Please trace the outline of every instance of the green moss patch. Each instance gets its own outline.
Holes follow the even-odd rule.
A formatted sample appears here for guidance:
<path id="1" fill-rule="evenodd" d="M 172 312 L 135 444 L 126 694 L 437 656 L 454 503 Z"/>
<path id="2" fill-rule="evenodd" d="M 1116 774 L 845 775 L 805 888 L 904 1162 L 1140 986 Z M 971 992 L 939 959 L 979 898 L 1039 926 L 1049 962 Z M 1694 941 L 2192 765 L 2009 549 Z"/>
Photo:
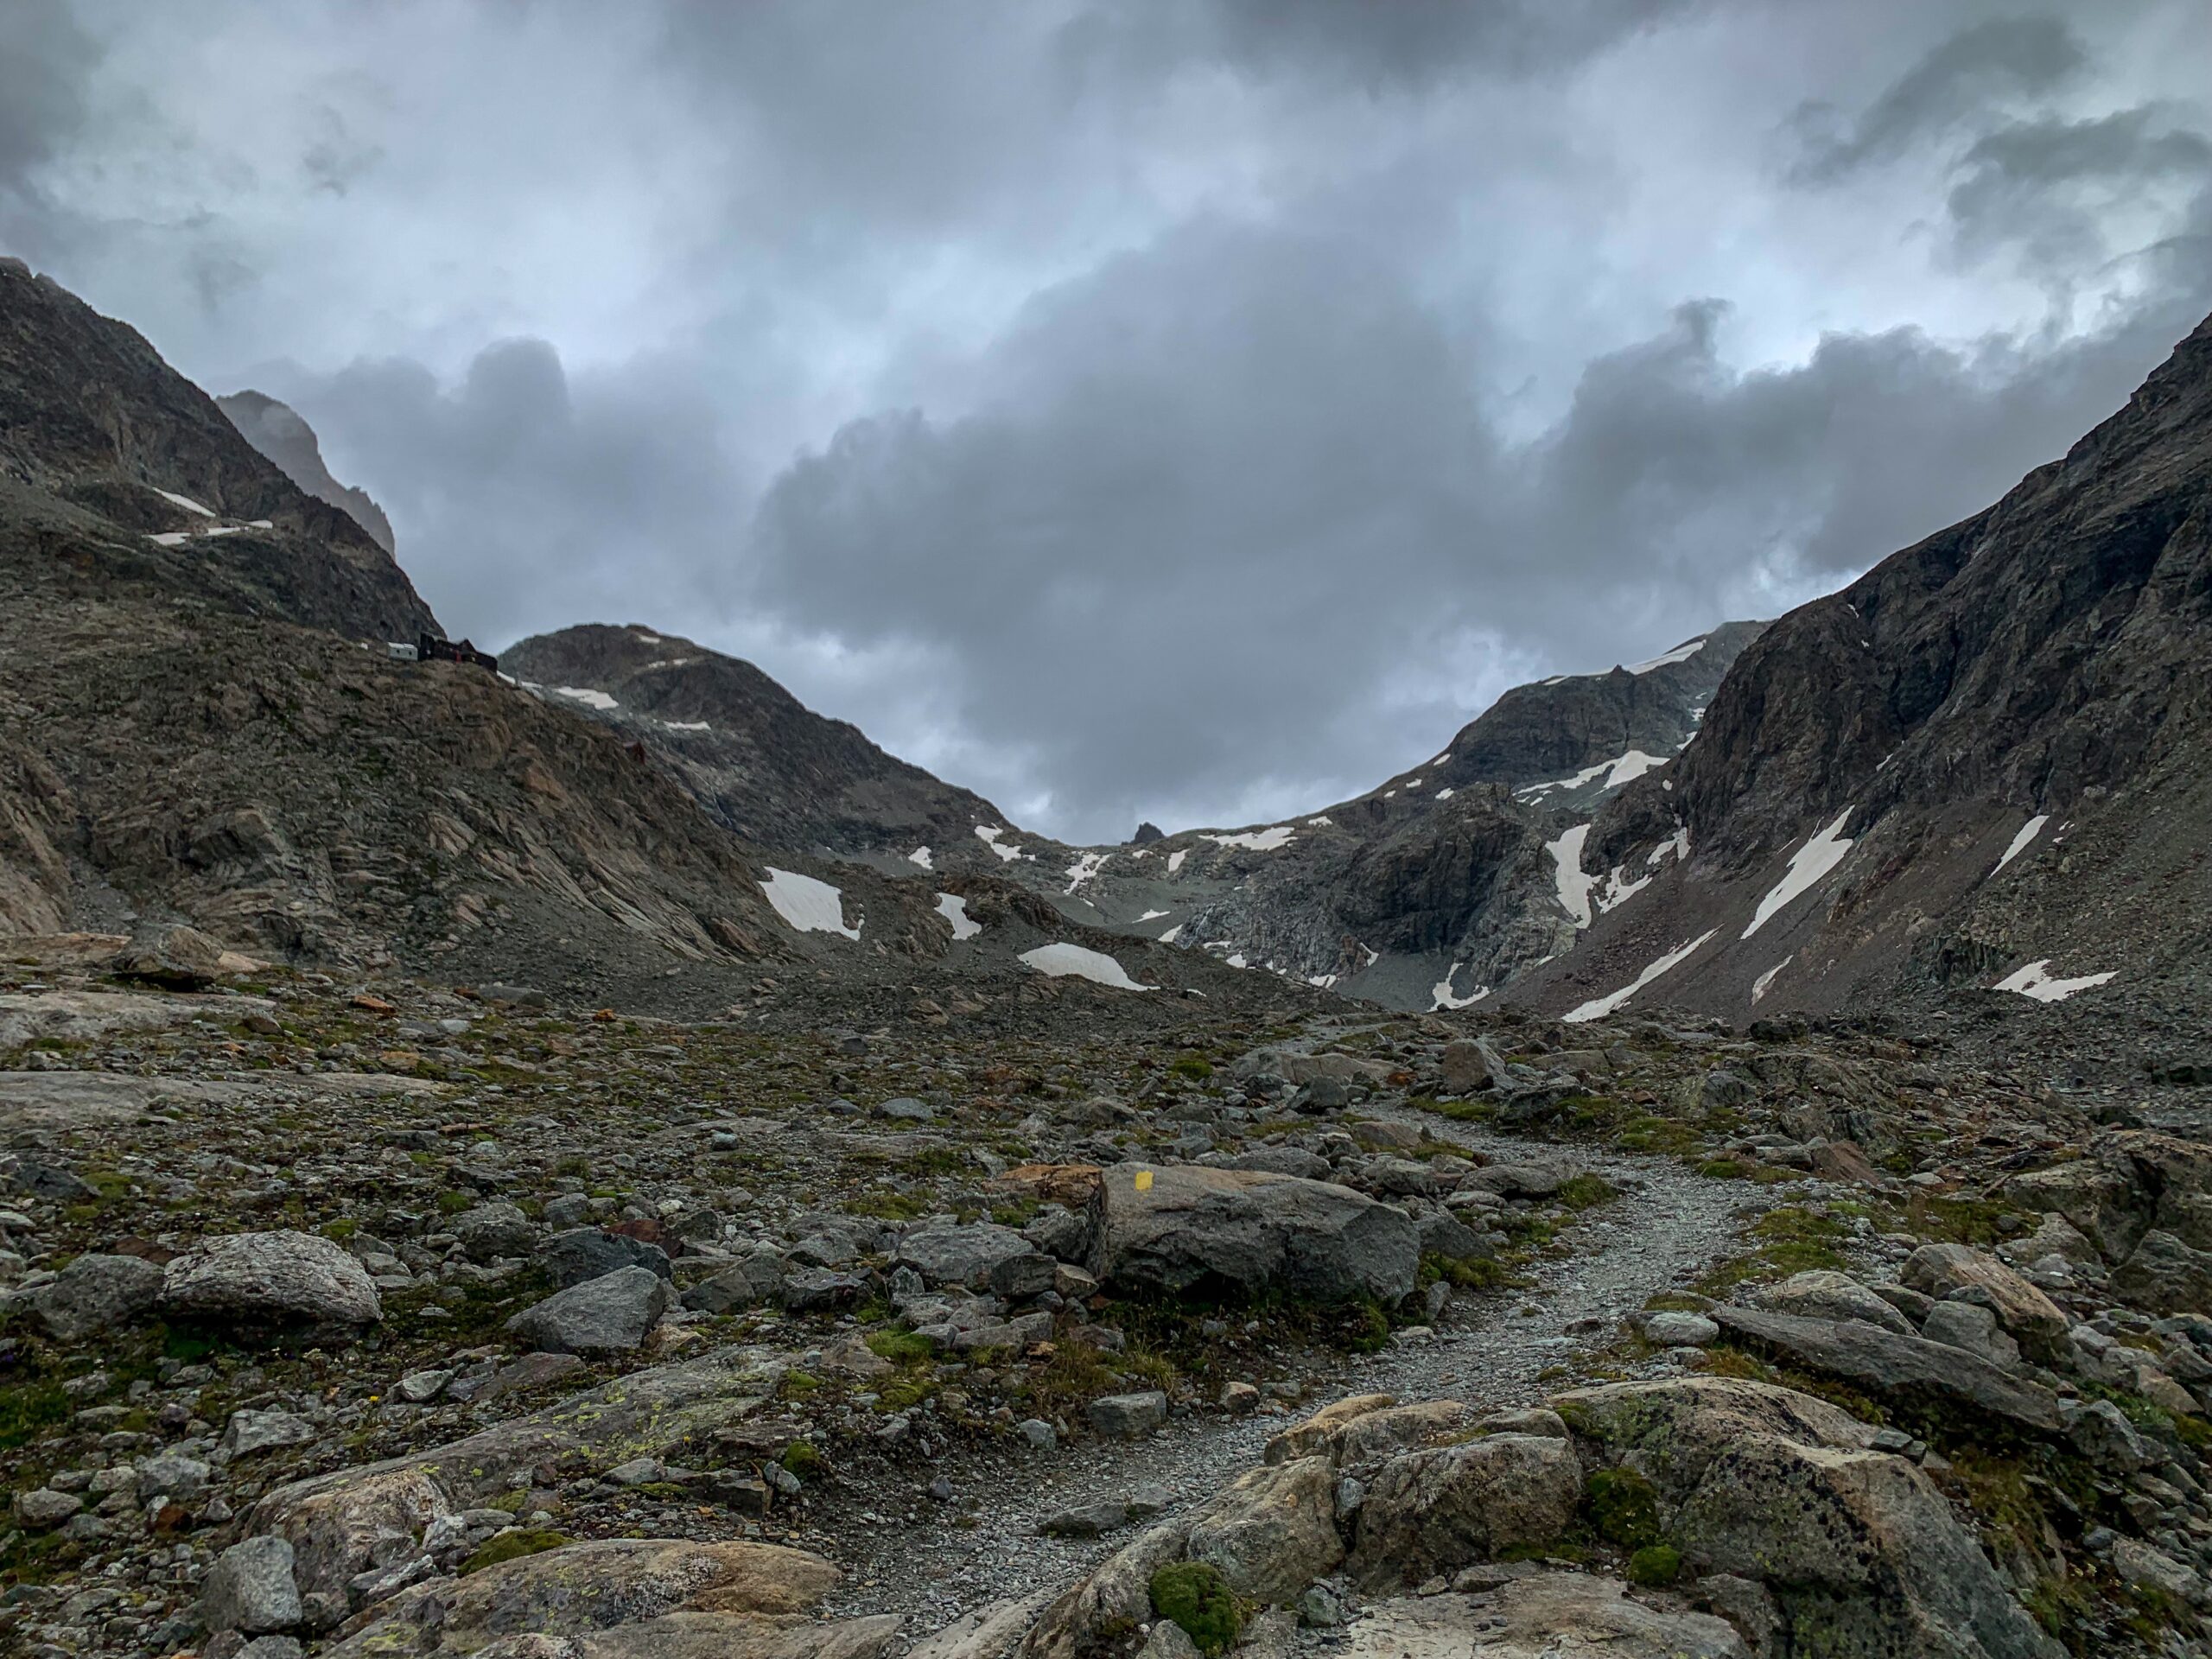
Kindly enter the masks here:
<path id="1" fill-rule="evenodd" d="M 458 1570 L 461 1576 L 467 1576 L 499 1563 L 562 1547 L 571 1541 L 568 1535 L 546 1529 L 519 1529 L 500 1534 L 480 1548 L 465 1560 Z"/>
<path id="2" fill-rule="evenodd" d="M 1180 1626 L 1204 1655 L 1219 1655 L 1233 1645 L 1242 1630 L 1243 1617 L 1235 1597 L 1219 1570 L 1208 1563 L 1187 1562 L 1171 1563 L 1156 1570 L 1149 1583 L 1149 1594 L 1155 1612 Z"/>

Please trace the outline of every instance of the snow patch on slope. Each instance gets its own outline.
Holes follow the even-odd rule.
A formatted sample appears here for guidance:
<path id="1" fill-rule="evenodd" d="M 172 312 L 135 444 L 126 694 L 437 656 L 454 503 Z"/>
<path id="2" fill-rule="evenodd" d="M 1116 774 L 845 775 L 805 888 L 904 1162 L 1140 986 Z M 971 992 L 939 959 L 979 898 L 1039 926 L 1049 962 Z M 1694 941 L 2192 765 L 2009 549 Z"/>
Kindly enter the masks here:
<path id="1" fill-rule="evenodd" d="M 2061 978 L 2051 976 L 2050 958 L 2031 963 L 1995 984 L 1992 989 L 2020 995 L 2044 1003 L 2065 1001 L 2081 991 L 2105 984 L 2117 976 L 2117 969 L 2072 978 Z"/>
<path id="2" fill-rule="evenodd" d="M 2015 836 L 1993 870 L 1993 874 L 2001 870 L 2029 847 L 2049 820 L 2049 815 L 2039 815 L 2031 818 Z"/>
<path id="3" fill-rule="evenodd" d="M 619 706 L 617 700 L 610 694 L 594 689 L 562 686 L 552 688 L 556 695 L 586 705 L 601 712 L 612 711 Z"/>
<path id="4" fill-rule="evenodd" d="M 967 916 L 965 899 L 961 896 L 940 892 L 937 896 L 937 910 L 950 924 L 955 941 L 958 942 L 976 936 L 982 931 L 982 925 Z"/>
<path id="5" fill-rule="evenodd" d="M 1024 856 L 1017 847 L 1000 844 L 1000 837 L 1007 833 L 1004 827 L 979 824 L 974 827 L 974 832 L 1001 861 L 1010 862 Z"/>
<path id="6" fill-rule="evenodd" d="M 1704 649 L 1707 643 L 1707 637 L 1700 636 L 1680 645 L 1662 655 L 1628 667 L 1627 671 L 1635 675 L 1642 675 L 1659 668 L 1688 660 Z"/>
<path id="7" fill-rule="evenodd" d="M 1064 873 L 1070 880 L 1065 893 L 1072 895 L 1087 882 L 1097 875 L 1111 855 L 1106 851 L 1081 853 L 1075 862 L 1067 868 Z"/>
<path id="8" fill-rule="evenodd" d="M 1292 826 L 1281 823 L 1262 830 L 1229 835 L 1205 835 L 1201 838 L 1213 842 L 1222 847 L 1265 852 L 1275 850 L 1288 843 L 1294 838 L 1294 831 Z"/>
<path id="9" fill-rule="evenodd" d="M 1491 987 L 1480 984 L 1463 997 L 1454 992 L 1454 980 L 1465 963 L 1454 963 L 1442 979 L 1432 987 L 1432 1011 L 1442 1011 L 1467 1007 L 1489 996 Z"/>
<path id="10" fill-rule="evenodd" d="M 1074 976 L 1084 978 L 1115 988 L 1140 991 L 1154 988 L 1134 982 L 1118 961 L 1108 955 L 1062 941 L 1036 948 L 1020 955 L 1020 961 L 1052 977 Z"/>
<path id="11" fill-rule="evenodd" d="M 1596 880 L 1580 869 L 1580 853 L 1591 827 L 1587 823 L 1573 826 L 1546 844 L 1546 849 L 1554 861 L 1556 897 L 1579 928 L 1586 928 L 1592 920 L 1591 893 Z"/>
<path id="12" fill-rule="evenodd" d="M 1708 931 L 1646 966 L 1634 982 L 1607 995 L 1586 1001 L 1562 1016 L 1566 1023 L 1581 1023 L 1601 1018 L 1625 1005 L 1633 995 L 1685 961 L 1718 932 L 1716 929 Z"/>
<path id="13" fill-rule="evenodd" d="M 1664 759 L 1634 748 L 1619 756 L 1596 763 L 1569 778 L 1526 785 L 1514 791 L 1516 798 L 1533 798 L 1553 791 L 1577 790 L 1596 784 L 1607 791 L 1615 789 L 1665 764 Z"/>
<path id="14" fill-rule="evenodd" d="M 1779 881 L 1761 899 L 1751 920 L 1740 937 L 1746 939 L 1755 935 L 1766 922 L 1831 872 L 1854 845 L 1853 840 L 1841 838 L 1840 832 L 1854 810 L 1847 805 L 1827 827 L 1809 839 L 1792 855 L 1789 866 Z"/>
<path id="15" fill-rule="evenodd" d="M 212 510 L 192 498 L 171 492 L 156 490 L 158 493 L 174 505 L 188 512 L 199 516 L 211 518 L 216 516 Z"/>
<path id="16" fill-rule="evenodd" d="M 796 931 L 830 931 L 856 941 L 860 937 L 859 929 L 844 925 L 841 889 L 828 883 L 809 876 L 769 867 L 769 879 L 760 883 L 768 901 L 780 918 Z"/>

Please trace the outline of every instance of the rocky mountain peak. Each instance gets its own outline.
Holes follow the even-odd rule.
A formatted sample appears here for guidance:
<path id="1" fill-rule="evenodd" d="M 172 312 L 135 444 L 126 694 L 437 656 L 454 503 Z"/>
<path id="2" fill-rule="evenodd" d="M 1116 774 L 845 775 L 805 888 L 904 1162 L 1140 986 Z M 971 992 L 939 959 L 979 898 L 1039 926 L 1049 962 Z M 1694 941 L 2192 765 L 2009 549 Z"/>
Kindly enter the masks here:
<path id="1" fill-rule="evenodd" d="M 348 514 L 387 554 L 396 551 L 392 529 L 384 510 L 363 490 L 340 484 L 328 472 L 314 429 L 288 404 L 251 389 L 216 398 L 218 407 L 259 452 L 277 465 L 302 490 Z"/>

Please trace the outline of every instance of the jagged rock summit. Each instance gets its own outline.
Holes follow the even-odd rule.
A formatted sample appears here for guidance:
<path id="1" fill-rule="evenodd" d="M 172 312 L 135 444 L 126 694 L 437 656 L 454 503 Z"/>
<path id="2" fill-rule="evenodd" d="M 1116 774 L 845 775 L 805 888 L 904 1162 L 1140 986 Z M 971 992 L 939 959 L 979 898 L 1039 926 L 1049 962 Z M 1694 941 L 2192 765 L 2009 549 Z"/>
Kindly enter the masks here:
<path id="1" fill-rule="evenodd" d="M 261 454 L 274 461 L 302 491 L 344 512 L 389 554 L 396 552 L 395 538 L 387 515 L 365 490 L 340 484 L 330 474 L 315 431 L 289 404 L 250 389 L 215 398 L 217 405 Z"/>

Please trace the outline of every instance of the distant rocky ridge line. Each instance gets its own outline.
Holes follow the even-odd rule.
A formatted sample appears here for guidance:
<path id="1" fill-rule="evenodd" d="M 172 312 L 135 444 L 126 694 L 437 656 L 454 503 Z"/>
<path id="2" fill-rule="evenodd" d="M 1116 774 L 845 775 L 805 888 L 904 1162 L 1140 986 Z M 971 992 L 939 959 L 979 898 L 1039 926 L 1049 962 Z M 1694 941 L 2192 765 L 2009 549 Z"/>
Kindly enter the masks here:
<path id="1" fill-rule="evenodd" d="M 284 403 L 251 389 L 215 398 L 216 404 L 257 449 L 273 461 L 305 492 L 343 511 L 388 553 L 397 552 L 392 528 L 384 511 L 364 490 L 340 484 L 327 470 L 316 435 L 303 418 Z"/>

